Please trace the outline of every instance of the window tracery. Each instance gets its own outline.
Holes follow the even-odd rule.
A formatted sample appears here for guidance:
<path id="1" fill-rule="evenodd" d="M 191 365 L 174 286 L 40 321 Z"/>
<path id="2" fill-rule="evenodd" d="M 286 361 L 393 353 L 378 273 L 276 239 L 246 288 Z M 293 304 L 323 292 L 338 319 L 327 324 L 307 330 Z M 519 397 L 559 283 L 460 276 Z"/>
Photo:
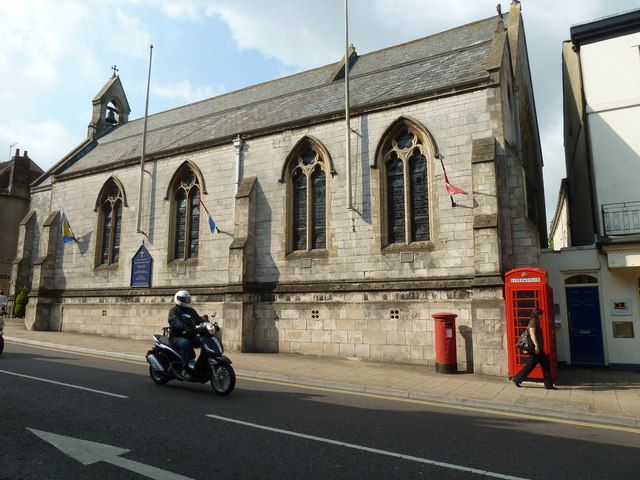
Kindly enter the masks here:
<path id="1" fill-rule="evenodd" d="M 200 187 L 198 178 L 190 168 L 187 166 L 182 170 L 174 183 L 173 222 L 174 230 L 173 255 L 173 259 L 182 259 L 197 258 L 198 254 L 200 211 Z"/>
<path id="2" fill-rule="evenodd" d="M 99 251 L 99 258 L 98 265 L 104 265 L 117 264 L 119 259 L 120 242 L 121 238 L 122 224 L 123 193 L 118 185 L 111 178 L 103 189 L 100 201 L 100 219 L 99 224 L 101 229 Z"/>
<path id="3" fill-rule="evenodd" d="M 383 209 L 385 245 L 430 241 L 429 197 L 429 189 L 428 166 L 429 150 L 418 130 L 414 127 L 401 122 L 398 126 L 393 129 L 387 138 L 382 150 L 383 196 L 386 200 L 382 202 Z"/>
<path id="4" fill-rule="evenodd" d="M 326 162 L 319 148 L 307 141 L 297 151 L 290 160 L 289 168 L 290 190 L 290 229 L 291 237 L 289 251 L 304 251 L 326 249 L 327 188 L 326 173 Z"/>

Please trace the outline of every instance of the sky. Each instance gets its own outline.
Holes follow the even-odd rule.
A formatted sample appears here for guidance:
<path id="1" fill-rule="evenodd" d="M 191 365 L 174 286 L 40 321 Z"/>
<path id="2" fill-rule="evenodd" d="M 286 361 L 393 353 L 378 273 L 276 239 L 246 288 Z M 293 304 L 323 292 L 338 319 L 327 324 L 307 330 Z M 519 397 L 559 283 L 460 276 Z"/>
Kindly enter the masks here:
<path id="1" fill-rule="evenodd" d="M 344 0 L 0 0 L 0 161 L 8 160 L 17 147 L 24 151 L 45 171 L 86 138 L 92 109 L 91 100 L 111 76 L 113 64 L 117 66 L 131 109 L 130 120 L 144 116 L 145 98 L 150 44 L 154 45 L 149 110 L 150 114 L 337 61 L 344 55 Z M 552 220 L 561 178 L 565 176 L 562 122 L 561 43 L 569 37 L 569 26 L 640 7 L 640 0 L 521 0 L 543 153 L 547 221 Z M 349 39 L 360 55 L 495 15 L 497 0 L 349 0 Z M 510 0 L 503 0 L 503 11 L 509 11 Z"/>

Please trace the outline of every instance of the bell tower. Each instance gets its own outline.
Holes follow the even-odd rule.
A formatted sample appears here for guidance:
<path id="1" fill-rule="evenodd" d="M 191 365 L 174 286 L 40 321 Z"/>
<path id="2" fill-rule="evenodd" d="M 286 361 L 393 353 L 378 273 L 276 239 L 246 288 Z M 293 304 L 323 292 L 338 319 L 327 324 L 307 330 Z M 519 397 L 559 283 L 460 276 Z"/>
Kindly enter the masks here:
<path id="1" fill-rule="evenodd" d="M 88 138 L 98 139 L 106 134 L 114 128 L 127 122 L 130 109 L 120 78 L 117 74 L 118 68 L 114 65 L 112 68 L 114 72 L 111 77 L 94 98 L 92 101 L 93 106 L 92 119 L 88 127 Z"/>

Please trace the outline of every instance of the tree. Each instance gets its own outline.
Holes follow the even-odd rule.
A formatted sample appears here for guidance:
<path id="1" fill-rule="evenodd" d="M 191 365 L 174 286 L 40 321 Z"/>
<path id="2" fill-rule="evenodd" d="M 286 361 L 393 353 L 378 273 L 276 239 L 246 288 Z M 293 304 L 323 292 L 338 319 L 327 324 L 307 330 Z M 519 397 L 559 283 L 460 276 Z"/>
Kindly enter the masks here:
<path id="1" fill-rule="evenodd" d="M 28 302 L 28 295 L 30 291 L 25 285 L 16 297 L 14 301 L 13 316 L 16 317 L 24 317 L 25 313 L 26 305 Z"/>

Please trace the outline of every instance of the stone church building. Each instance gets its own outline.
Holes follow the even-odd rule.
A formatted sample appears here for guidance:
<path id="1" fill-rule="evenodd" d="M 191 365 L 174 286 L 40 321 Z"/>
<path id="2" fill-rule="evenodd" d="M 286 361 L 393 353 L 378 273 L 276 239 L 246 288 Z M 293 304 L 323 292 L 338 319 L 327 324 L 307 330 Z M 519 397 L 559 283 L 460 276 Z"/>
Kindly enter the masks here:
<path id="1" fill-rule="evenodd" d="M 228 350 L 309 354 L 429 365 L 434 363 L 434 312 L 450 311 L 456 314 L 459 369 L 506 376 L 506 346 L 503 291 L 503 272 L 518 266 L 539 265 L 539 244 L 546 241 L 541 152 L 528 56 L 519 2 L 514 1 L 509 12 L 362 56 L 352 49 L 348 59 L 351 106 L 350 187 L 347 182 L 344 94 L 344 60 L 153 115 L 148 120 L 144 174 L 141 169 L 143 119 L 128 120 L 130 109 L 120 78 L 114 75 L 93 99 L 93 115 L 86 140 L 32 184 L 31 209 L 22 222 L 12 274 L 12 294 L 25 283 L 31 290 L 25 320 L 28 328 L 82 332 L 145 339 L 165 326 L 174 291 L 187 288 L 199 313 L 218 313 Z M 148 284 L 136 284 L 133 259 L 141 251 L 150 254 Z M 76 240 L 65 244 L 60 233 L 63 219 L 68 219 Z M 443 165 L 450 183 L 469 193 L 448 196 Z M 210 232 L 207 210 L 218 228 Z"/>

